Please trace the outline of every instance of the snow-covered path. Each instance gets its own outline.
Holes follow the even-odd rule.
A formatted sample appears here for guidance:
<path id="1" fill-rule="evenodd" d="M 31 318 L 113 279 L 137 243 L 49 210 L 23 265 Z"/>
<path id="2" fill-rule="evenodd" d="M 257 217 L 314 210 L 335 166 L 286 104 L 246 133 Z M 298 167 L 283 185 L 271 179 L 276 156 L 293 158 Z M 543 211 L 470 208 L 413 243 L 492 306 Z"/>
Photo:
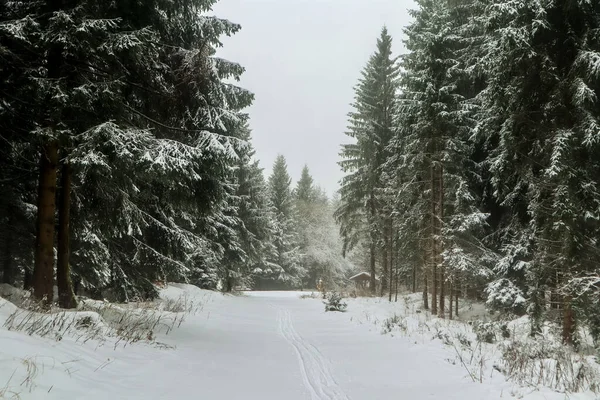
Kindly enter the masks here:
<path id="1" fill-rule="evenodd" d="M 297 368 L 288 370 L 288 374 L 304 384 L 300 391 L 285 391 L 287 399 L 333 400 L 383 399 L 399 396 L 403 399 L 424 399 L 429 398 L 458 399 L 493 399 L 501 397 L 500 391 L 489 385 L 476 384 L 467 379 L 465 371 L 460 366 L 454 366 L 445 361 L 443 351 L 436 351 L 436 347 L 418 346 L 407 339 L 384 336 L 369 326 L 359 325 L 351 320 L 351 313 L 325 313 L 320 300 L 298 298 L 298 293 L 253 293 L 245 300 L 262 309 L 267 305 L 276 310 L 280 337 L 271 338 L 270 343 L 279 343 L 282 336 L 289 345 L 286 351 L 273 355 L 275 359 L 288 360 L 291 353 L 296 356 Z M 274 399 L 278 397 L 267 393 L 264 397 L 251 395 L 257 399 Z M 285 365 L 289 368 L 287 360 Z"/>
<path id="2" fill-rule="evenodd" d="M 484 400 L 510 396 L 497 385 L 473 383 L 463 368 L 444 361 L 447 353 L 439 344 L 416 344 L 407 338 L 384 336 L 367 324 L 358 324 L 352 313 L 325 313 L 319 299 L 300 299 L 297 293 L 269 293 L 250 293 L 245 296 L 225 296 L 213 293 L 201 312 L 188 318 L 182 326 L 159 340 L 177 347 L 171 350 L 161 350 L 140 344 L 115 349 L 107 346 L 96 348 L 91 344 L 74 343 L 68 337 L 59 342 L 29 336 L 16 332 L 0 331 L 0 387 L 8 380 L 17 359 L 35 357 L 38 371 L 33 385 L 26 389 L 21 383 L 24 372 L 18 369 L 9 386 L 23 399 L 135 399 L 272 400 L 372 400 L 398 398 L 406 400 L 433 399 Z M 5 365 L 13 359 L 12 368 Z"/>

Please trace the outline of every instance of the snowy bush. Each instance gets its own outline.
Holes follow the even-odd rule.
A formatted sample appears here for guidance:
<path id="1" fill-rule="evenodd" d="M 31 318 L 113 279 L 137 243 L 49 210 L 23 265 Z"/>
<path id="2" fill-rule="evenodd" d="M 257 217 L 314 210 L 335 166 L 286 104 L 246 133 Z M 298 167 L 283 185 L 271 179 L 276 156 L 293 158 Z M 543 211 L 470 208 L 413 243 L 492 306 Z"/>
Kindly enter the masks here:
<path id="1" fill-rule="evenodd" d="M 335 311 L 342 312 L 346 311 L 347 307 L 347 303 L 343 302 L 343 298 L 341 294 L 337 292 L 331 292 L 326 296 L 326 300 L 324 301 L 325 307 L 325 311 Z"/>
<path id="2" fill-rule="evenodd" d="M 386 334 L 394 331 L 398 329 L 403 332 L 407 332 L 407 323 L 405 318 L 395 314 L 393 316 L 384 320 L 382 328 L 382 334 Z"/>
<path id="3" fill-rule="evenodd" d="M 510 338 L 510 333 L 508 329 L 507 324 L 503 323 L 495 322 L 489 322 L 475 321 L 471 323 L 473 331 L 476 335 L 478 341 L 491 344 L 495 343 L 501 338 Z"/>
<path id="4" fill-rule="evenodd" d="M 513 282 L 508 279 L 502 278 L 490 283 L 485 290 L 487 296 L 487 300 L 486 304 L 489 308 L 497 310 L 510 311 L 521 315 L 525 309 L 526 303 L 522 290 L 516 286 Z"/>
<path id="5" fill-rule="evenodd" d="M 557 341 L 553 341 L 537 338 L 536 340 L 514 341 L 502 346 L 502 358 L 501 365 L 496 367 L 510 379 L 520 384 L 538 387 L 545 386 L 557 390 L 569 392 L 576 392 L 591 391 L 595 393 L 600 393 L 600 365 L 596 363 L 592 357 L 577 354 L 570 348 Z"/>
<path id="6" fill-rule="evenodd" d="M 185 313 L 164 311 L 160 309 L 164 304 L 177 310 L 187 310 L 179 303 L 144 303 L 123 305 L 119 305 L 105 302 L 93 301 L 89 300 L 82 302 L 81 309 L 97 312 L 108 327 L 107 336 L 112 336 L 117 338 L 117 344 L 123 343 L 124 345 L 141 341 L 154 342 L 157 333 L 163 333 L 167 334 L 173 329 L 180 326 L 183 322 L 185 318 Z"/>
<path id="7" fill-rule="evenodd" d="M 70 311 L 55 309 L 50 310 L 33 304 L 26 308 L 20 308 L 13 306 L 14 310 L 6 319 L 4 327 L 9 330 L 20 331 L 32 335 L 49 338 L 59 341 L 67 335 L 81 341 L 96 340 L 103 343 L 109 338 L 113 338 L 115 347 L 120 344 L 125 345 L 141 341 L 157 344 L 156 339 L 156 333 L 162 333 L 167 334 L 173 329 L 180 326 L 186 315 L 194 313 L 201 307 L 200 303 L 195 303 L 185 296 L 179 298 L 152 302 L 121 304 L 90 300 L 82 300 L 79 306 L 79 311 Z"/>

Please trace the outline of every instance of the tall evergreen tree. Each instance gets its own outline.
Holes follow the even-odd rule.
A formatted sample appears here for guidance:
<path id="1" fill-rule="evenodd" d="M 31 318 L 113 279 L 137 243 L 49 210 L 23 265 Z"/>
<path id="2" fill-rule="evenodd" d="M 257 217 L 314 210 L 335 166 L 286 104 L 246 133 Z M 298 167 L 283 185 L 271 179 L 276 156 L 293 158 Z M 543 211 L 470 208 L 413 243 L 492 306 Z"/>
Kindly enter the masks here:
<path id="1" fill-rule="evenodd" d="M 355 100 L 352 105 L 354 110 L 349 115 L 349 126 L 346 134 L 356 142 L 342 146 L 340 166 L 345 173 L 341 189 L 341 204 L 336 213 L 337 218 L 341 224 L 341 232 L 346 243 L 345 248 L 349 249 L 360 240 L 359 236 L 368 235 L 370 256 L 371 290 L 375 292 L 377 271 L 376 267 L 377 249 L 381 246 L 382 269 L 381 273 L 382 291 L 387 285 L 387 261 L 391 249 L 386 238 L 391 234 L 387 229 L 390 217 L 385 211 L 378 193 L 383 186 L 381 179 L 383 165 L 388 156 L 387 146 L 394 133 L 397 123 L 397 111 L 396 100 L 399 69 L 396 58 L 392 57 L 392 39 L 385 26 L 377 43 L 377 50 L 370 58 L 355 89 Z"/>
<path id="2" fill-rule="evenodd" d="M 275 249 L 273 244 L 274 224 L 274 213 L 268 197 L 267 185 L 264 180 L 263 169 L 259 167 L 258 161 L 253 160 L 255 152 L 250 142 L 251 137 L 249 128 L 244 128 L 240 138 L 247 143 L 240 149 L 234 181 L 236 188 L 237 208 L 236 215 L 238 219 L 236 229 L 239 240 L 239 249 L 241 253 L 236 260 L 227 260 L 227 272 L 225 290 L 231 291 L 234 285 L 251 286 L 253 274 L 260 276 L 261 272 L 271 267 L 269 260 L 273 260 L 275 256 Z"/>
<path id="3" fill-rule="evenodd" d="M 302 169 L 301 176 L 294 191 L 295 197 L 296 217 L 295 217 L 298 235 L 299 250 L 301 255 L 301 264 L 306 273 L 303 286 L 315 288 L 320 279 L 326 287 L 330 288 L 341 282 L 349 263 L 342 257 L 342 244 L 337 225 L 333 217 L 334 209 L 326 194 L 320 187 L 316 186 L 307 166 Z"/>
<path id="4" fill-rule="evenodd" d="M 275 247 L 274 259 L 270 260 L 269 267 L 264 272 L 262 283 L 268 287 L 298 287 L 306 273 L 300 264 L 300 257 L 297 234 L 295 223 L 295 207 L 291 187 L 291 179 L 288 173 L 286 159 L 280 154 L 274 162 L 273 169 L 268 181 L 269 195 L 274 214 L 274 222 L 273 243 Z"/>
<path id="5" fill-rule="evenodd" d="M 251 94 L 223 80 L 238 77 L 244 71 L 239 65 L 213 56 L 221 35 L 235 33 L 240 27 L 228 21 L 203 15 L 214 3 L 189 1 L 174 3 L 155 2 L 135 3 L 120 1 L 105 3 L 59 0 L 45 3 L 10 2 L 2 10 L 2 41 L 19 62 L 27 62 L 26 68 L 4 69 L 19 86 L 21 97 L 11 103 L 22 104 L 21 118 L 33 115 L 24 141 L 40 161 L 37 241 L 33 284 L 36 297 L 51 300 L 54 262 L 54 225 L 57 212 L 53 194 L 60 188 L 58 263 L 57 275 L 62 299 L 71 299 L 68 268 L 72 265 L 78 284 L 91 289 L 114 287 L 122 299 L 134 294 L 154 294 L 153 280 L 166 277 L 183 280 L 195 273 L 202 275 L 207 268 L 214 268 L 227 251 L 236 245 L 230 216 L 235 213 L 230 178 L 238 150 L 237 137 L 246 117 L 239 111 L 251 103 Z M 74 237 L 70 241 L 69 228 L 71 218 Z M 63 184 L 56 183 L 59 172 Z"/>
<path id="6" fill-rule="evenodd" d="M 599 93 L 598 54 L 600 43 L 597 33 L 600 27 L 599 4 L 574 1 L 557 2 L 543 1 L 538 3 L 516 2 L 507 7 L 489 6 L 486 23 L 490 30 L 486 68 L 489 72 L 489 86 L 485 93 L 485 118 L 482 125 L 495 147 L 491 155 L 490 167 L 497 196 L 504 206 L 509 208 L 514 216 L 504 227 L 506 234 L 503 262 L 498 266 L 499 281 L 491 288 L 492 295 L 498 297 L 496 292 L 512 294 L 513 299 L 527 298 L 533 323 L 532 332 L 539 332 L 545 308 L 545 293 L 553 291 L 554 306 L 562 310 L 563 339 L 567 343 L 573 343 L 577 318 L 594 324 L 594 318 L 590 318 L 590 300 L 598 295 L 598 287 L 578 285 L 598 272 L 594 260 L 597 256 L 596 241 L 599 231 L 597 206 L 600 196 L 596 189 L 599 175 L 597 128 L 599 124 L 597 97 Z M 524 271 L 526 286 L 520 286 L 513 271 Z"/>
<path id="7" fill-rule="evenodd" d="M 469 59 L 464 53 L 472 49 L 473 40 L 464 26 L 469 23 L 467 17 L 461 18 L 465 13 L 474 13 L 468 1 L 456 2 L 451 5 L 434 1 L 417 1 L 419 8 L 412 12 L 415 21 L 406 29 L 406 47 L 410 52 L 403 59 L 401 130 L 390 146 L 390 153 L 396 155 L 388 160 L 390 182 L 401 190 L 395 205 L 401 218 L 400 230 L 405 246 L 410 244 L 413 262 L 426 263 L 423 274 L 424 286 L 431 290 L 433 311 L 443 317 L 445 312 L 446 286 L 460 276 L 471 281 L 475 277 L 487 276 L 486 262 L 493 263 L 493 255 L 478 238 L 482 237 L 486 216 L 480 209 L 472 183 L 480 181 L 479 170 L 473 159 L 474 144 L 471 140 L 473 129 L 473 99 L 478 90 L 477 79 L 470 70 Z M 426 238 L 418 244 L 411 237 Z"/>
<path id="8" fill-rule="evenodd" d="M 307 165 L 305 165 L 302 170 L 300 179 L 297 184 L 294 192 L 295 196 L 298 201 L 306 202 L 310 202 L 314 200 L 316 195 L 314 186 L 313 185 L 313 179 L 310 173 Z"/>

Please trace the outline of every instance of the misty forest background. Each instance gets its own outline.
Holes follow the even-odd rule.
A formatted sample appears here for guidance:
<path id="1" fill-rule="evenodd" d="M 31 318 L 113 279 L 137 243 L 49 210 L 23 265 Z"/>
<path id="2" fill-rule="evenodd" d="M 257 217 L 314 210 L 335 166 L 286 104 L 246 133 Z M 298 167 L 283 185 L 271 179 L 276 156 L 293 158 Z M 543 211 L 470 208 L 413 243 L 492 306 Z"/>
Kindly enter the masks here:
<path id="1" fill-rule="evenodd" d="M 583 1 L 418 0 L 403 41 L 408 52 L 396 57 L 388 31 L 384 28 L 358 82 L 348 121 L 348 143 L 342 145 L 340 165 L 345 174 L 338 195 L 328 199 L 305 168 L 298 182 L 292 182 L 283 156 L 278 157 L 267 178 L 253 154 L 247 109 L 254 95 L 236 84 L 244 67 L 214 55 L 222 36 L 235 34 L 241 26 L 209 14 L 214 1 L 117 0 L 110 2 L 63 0 L 1 2 L 0 7 L 0 248 L 3 282 L 32 289 L 35 298 L 51 303 L 56 283 L 60 307 L 75 307 L 76 293 L 125 301 L 156 296 L 155 281 L 185 281 L 206 288 L 230 291 L 236 288 L 279 289 L 314 288 L 319 278 L 329 287 L 344 286 L 350 274 L 365 269 L 371 273 L 371 291 L 391 297 L 398 286 L 423 293 L 423 306 L 437 316 L 453 318 L 460 298 L 484 299 L 490 309 L 512 315 L 529 315 L 534 336 L 547 320 L 560 324 L 564 342 L 577 345 L 577 327 L 585 325 L 600 341 L 600 190 L 600 3 Z"/>

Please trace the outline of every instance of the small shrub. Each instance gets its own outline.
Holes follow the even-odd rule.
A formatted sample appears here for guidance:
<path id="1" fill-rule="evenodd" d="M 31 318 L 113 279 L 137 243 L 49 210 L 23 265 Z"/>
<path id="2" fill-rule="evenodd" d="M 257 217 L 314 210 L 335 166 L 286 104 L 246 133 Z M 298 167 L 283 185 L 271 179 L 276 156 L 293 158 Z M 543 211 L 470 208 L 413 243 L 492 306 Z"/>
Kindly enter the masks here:
<path id="1" fill-rule="evenodd" d="M 459 344 L 464 348 L 471 348 L 472 344 L 471 340 L 463 333 L 460 332 L 456 334 L 456 338 Z"/>
<path id="2" fill-rule="evenodd" d="M 506 338 L 510 338 L 510 332 L 506 324 L 502 323 L 494 322 L 488 322 L 474 321 L 472 324 L 473 330 L 476 335 L 478 341 L 491 344 L 496 343 L 499 339 L 499 337 Z"/>
<path id="3" fill-rule="evenodd" d="M 497 368 L 512 380 L 522 385 L 539 386 L 546 386 L 556 390 L 571 392 L 591 391 L 595 393 L 600 393 L 600 367 L 593 359 L 574 352 L 570 348 L 559 343 L 537 338 L 538 339 L 520 342 L 514 341 L 502 347 L 502 362 Z"/>
<path id="4" fill-rule="evenodd" d="M 332 292 L 327 294 L 325 302 L 324 300 L 325 308 L 325 312 L 331 311 L 344 312 L 347 308 L 347 303 L 343 302 L 343 298 L 341 294 L 336 292 Z"/>
<path id="5" fill-rule="evenodd" d="M 405 318 L 399 316 L 395 314 L 395 315 L 391 317 L 384 320 L 382 326 L 382 334 L 386 334 L 391 332 L 397 329 L 403 332 L 407 332 L 407 324 Z"/>
<path id="6" fill-rule="evenodd" d="M 434 339 L 438 339 L 448 346 L 453 344 L 451 337 L 448 331 L 438 325 L 434 325 L 435 332 L 434 333 Z"/>
<path id="7" fill-rule="evenodd" d="M 28 304 L 26 309 L 16 308 L 7 318 L 3 325 L 8 330 L 20 331 L 32 335 L 49 338 L 59 341 L 68 335 L 84 342 L 95 340 L 102 344 L 109 338 L 114 338 L 115 347 L 120 344 L 124 346 L 133 343 L 143 341 L 161 346 L 165 345 L 156 342 L 156 334 L 160 332 L 167 334 L 172 330 L 182 324 L 187 314 L 194 314 L 202 307 L 201 303 L 191 301 L 186 295 L 177 299 L 149 302 L 119 304 L 90 300 L 81 300 L 78 311 L 45 308 L 35 303 Z"/>
<path id="8" fill-rule="evenodd" d="M 82 328 L 89 328 L 93 326 L 95 322 L 92 318 L 91 316 L 84 316 L 84 317 L 77 320 L 76 326 Z"/>

